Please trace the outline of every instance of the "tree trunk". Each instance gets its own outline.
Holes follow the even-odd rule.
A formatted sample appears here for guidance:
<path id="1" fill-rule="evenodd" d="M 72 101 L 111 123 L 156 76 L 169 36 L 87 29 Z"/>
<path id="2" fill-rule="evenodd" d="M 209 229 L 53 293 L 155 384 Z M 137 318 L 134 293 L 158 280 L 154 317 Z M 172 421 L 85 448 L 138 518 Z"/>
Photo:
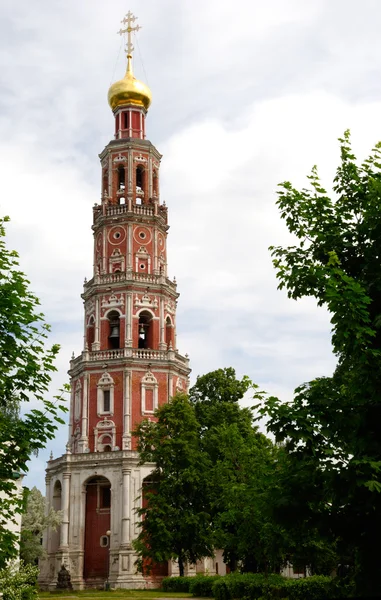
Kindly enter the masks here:
<path id="1" fill-rule="evenodd" d="M 183 560 L 182 555 L 179 555 L 178 560 L 179 567 L 179 571 L 180 577 L 183 577 L 184 575 L 184 564 Z"/>

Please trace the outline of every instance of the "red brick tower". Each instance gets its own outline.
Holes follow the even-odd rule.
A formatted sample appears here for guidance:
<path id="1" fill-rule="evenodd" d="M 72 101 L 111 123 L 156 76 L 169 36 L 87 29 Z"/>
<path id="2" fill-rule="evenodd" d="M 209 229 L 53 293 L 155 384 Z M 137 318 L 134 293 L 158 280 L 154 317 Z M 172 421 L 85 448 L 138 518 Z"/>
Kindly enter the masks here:
<path id="1" fill-rule="evenodd" d="M 135 573 L 134 558 L 131 542 L 137 532 L 135 509 L 143 479 L 151 472 L 149 465 L 140 468 L 131 432 L 142 418 L 150 418 L 157 407 L 166 402 L 179 390 L 187 390 L 190 361 L 176 350 L 176 308 L 178 295 L 175 282 L 167 278 L 167 207 L 160 201 L 159 176 L 161 155 L 145 137 L 145 120 L 151 100 L 150 89 L 133 77 L 131 33 L 139 27 L 133 27 L 135 17 L 128 13 L 122 33 L 127 33 L 127 69 L 125 77 L 111 86 L 108 99 L 115 118 L 115 136 L 100 154 L 102 173 L 101 204 L 95 204 L 93 211 L 94 257 L 93 276 L 84 286 L 84 347 L 81 355 L 71 360 L 70 372 L 72 391 L 67 452 L 60 458 L 49 461 L 47 471 L 47 497 L 54 507 L 63 510 L 63 521 L 59 532 L 48 532 L 45 541 L 48 557 L 43 566 L 40 583 L 45 587 L 54 588 L 58 570 L 63 562 L 69 570 L 74 588 L 97 585 L 108 577 L 111 584 L 120 587 L 139 587 L 144 584 L 143 578 Z"/>

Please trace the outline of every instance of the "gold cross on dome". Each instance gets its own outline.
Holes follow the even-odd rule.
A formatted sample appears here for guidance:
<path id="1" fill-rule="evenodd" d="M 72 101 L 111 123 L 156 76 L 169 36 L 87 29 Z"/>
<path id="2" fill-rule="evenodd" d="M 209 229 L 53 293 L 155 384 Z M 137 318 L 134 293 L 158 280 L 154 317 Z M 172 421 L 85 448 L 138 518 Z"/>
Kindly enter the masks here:
<path id="1" fill-rule="evenodd" d="M 117 32 L 121 35 L 127 33 L 127 43 L 126 48 L 127 56 L 131 56 L 134 49 L 132 42 L 132 33 L 137 31 L 142 28 L 139 25 L 133 26 L 133 24 L 137 18 L 129 11 L 121 22 L 126 27 L 121 29 Z"/>

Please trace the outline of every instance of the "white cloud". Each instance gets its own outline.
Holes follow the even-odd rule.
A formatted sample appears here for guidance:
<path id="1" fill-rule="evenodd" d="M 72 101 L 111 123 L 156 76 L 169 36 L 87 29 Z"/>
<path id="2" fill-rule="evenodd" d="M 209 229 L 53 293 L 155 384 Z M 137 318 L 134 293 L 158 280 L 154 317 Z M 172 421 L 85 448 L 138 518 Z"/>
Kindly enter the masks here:
<path id="1" fill-rule="evenodd" d="M 285 178 L 302 187 L 313 164 L 317 163 L 324 183 L 329 188 L 338 159 L 337 137 L 350 126 L 356 152 L 362 159 L 381 136 L 379 21 L 381 7 L 371 0 L 363 0 L 360 12 L 354 0 L 323 1 L 273 0 L 267 2 L 212 0 L 169 0 L 140 2 L 132 0 L 130 7 L 142 24 L 135 62 L 137 75 L 143 78 L 146 70 L 154 98 L 148 121 L 148 136 L 163 154 L 160 190 L 169 207 L 169 271 L 177 277 L 180 296 L 178 315 L 178 344 L 180 351 L 190 353 L 194 375 L 232 364 L 240 375 L 246 373 L 267 390 L 289 400 L 294 386 L 315 376 L 331 373 L 334 363 L 329 344 L 329 316 L 310 299 L 293 303 L 277 286 L 268 246 L 287 243 L 290 239 L 275 206 L 277 184 Z M 126 8 L 121 0 L 108 5 L 101 0 L 32 3 L 23 0 L 11 4 L 1 33 L 2 81 L 0 130 L 1 212 L 10 214 L 9 245 L 20 251 L 21 262 L 42 302 L 47 319 L 53 326 L 52 340 L 63 344 L 53 388 L 67 380 L 66 372 L 72 349 L 77 355 L 82 345 L 82 283 L 92 270 L 92 205 L 100 199 L 98 154 L 113 135 L 112 116 L 105 99 L 109 82 L 123 75 L 123 58 L 117 59 L 119 42 L 115 34 Z M 43 461 L 52 447 L 55 457 L 64 449 L 67 433 L 64 427 L 55 441 L 33 464 L 33 481 L 42 486 Z M 140 63 L 139 48 L 144 57 L 145 70 Z"/>

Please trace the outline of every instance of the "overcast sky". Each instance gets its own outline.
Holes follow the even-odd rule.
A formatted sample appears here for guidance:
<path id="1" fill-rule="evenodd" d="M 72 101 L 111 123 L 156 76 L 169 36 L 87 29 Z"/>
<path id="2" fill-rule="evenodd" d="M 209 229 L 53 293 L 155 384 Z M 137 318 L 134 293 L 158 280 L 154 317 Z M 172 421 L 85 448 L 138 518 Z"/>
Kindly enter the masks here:
<path id="1" fill-rule="evenodd" d="M 3 14 L 0 24 L 0 124 L 1 214 L 9 214 L 8 246 L 19 251 L 23 270 L 28 274 L 52 330 L 51 341 L 62 344 L 52 391 L 68 380 L 66 373 L 71 353 L 80 354 L 83 338 L 82 286 L 84 277 L 92 277 L 92 205 L 100 199 L 99 153 L 113 136 L 113 117 L 106 101 L 109 84 L 124 75 L 125 60 L 117 31 L 124 15 L 130 8 L 142 27 L 135 45 L 134 71 L 137 77 L 149 84 L 154 99 L 147 119 L 147 136 L 163 155 L 161 170 L 161 197 L 169 206 L 169 276 L 176 276 L 180 293 L 178 313 L 178 350 L 190 354 L 193 378 L 216 368 L 234 366 L 239 376 L 246 374 L 271 393 L 289 400 L 296 385 L 315 377 L 331 374 L 335 362 L 330 351 L 329 317 L 312 299 L 295 303 L 279 291 L 267 246 L 289 243 L 288 234 L 275 205 L 277 184 L 286 179 L 302 187 L 312 166 L 317 163 L 324 184 L 330 187 L 338 161 L 338 137 L 350 127 L 357 156 L 362 160 L 381 137 L 381 3 L 376 0 L 192 0 L 113 0 L 3 0 Z M 63 453 L 68 434 L 64 426 L 44 453 L 34 460 L 25 483 L 43 488 L 45 463 L 51 449 L 56 457 Z"/>

